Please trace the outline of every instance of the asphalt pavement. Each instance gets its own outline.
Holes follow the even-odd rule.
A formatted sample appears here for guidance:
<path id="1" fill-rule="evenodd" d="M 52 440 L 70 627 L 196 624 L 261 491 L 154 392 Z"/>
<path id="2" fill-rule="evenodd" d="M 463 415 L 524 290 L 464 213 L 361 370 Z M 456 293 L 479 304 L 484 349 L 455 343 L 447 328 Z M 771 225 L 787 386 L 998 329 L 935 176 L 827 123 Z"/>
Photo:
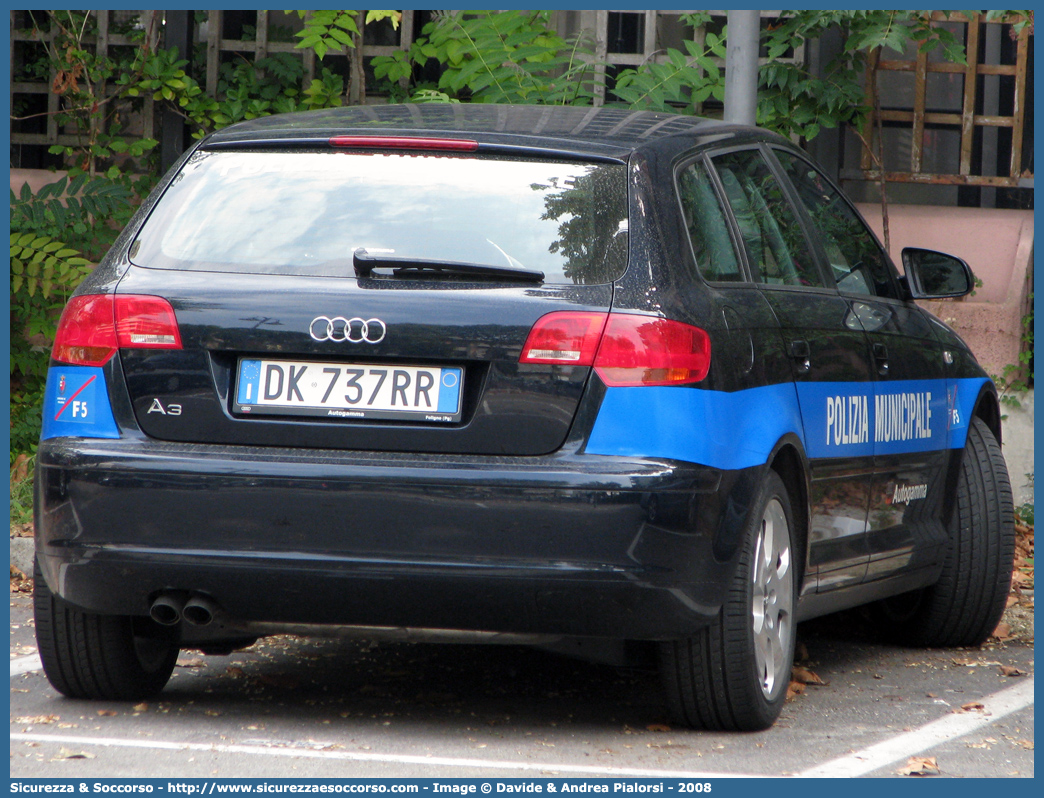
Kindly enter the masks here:
<path id="1" fill-rule="evenodd" d="M 933 757 L 941 777 L 1034 777 L 1033 643 L 995 640 L 982 649 L 905 649 L 879 643 L 857 611 L 814 621 L 798 627 L 804 667 L 824 684 L 809 684 L 789 701 L 774 728 L 755 734 L 706 733 L 672 727 L 655 672 L 593 664 L 521 647 L 385 643 L 277 637 L 224 657 L 184 651 L 170 683 L 158 698 L 135 704 L 70 700 L 59 696 L 45 681 L 36 654 L 29 595 L 11 593 L 11 777 L 399 777 L 454 778 L 589 777 L 712 778 L 730 776 L 895 776 Z"/>

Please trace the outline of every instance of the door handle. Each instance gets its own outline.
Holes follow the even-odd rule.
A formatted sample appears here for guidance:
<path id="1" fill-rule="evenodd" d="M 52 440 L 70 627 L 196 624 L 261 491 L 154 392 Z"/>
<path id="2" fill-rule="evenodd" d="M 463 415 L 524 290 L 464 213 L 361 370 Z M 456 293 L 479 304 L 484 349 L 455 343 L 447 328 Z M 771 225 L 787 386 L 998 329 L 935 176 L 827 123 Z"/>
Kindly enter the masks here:
<path id="1" fill-rule="evenodd" d="M 795 360 L 797 372 L 801 374 L 807 373 L 810 369 L 810 349 L 806 340 L 793 340 L 790 346 L 790 357 Z"/>
<path id="2" fill-rule="evenodd" d="M 879 376 L 886 376 L 889 371 L 889 360 L 887 348 L 883 343 L 873 343 L 873 354 Z"/>

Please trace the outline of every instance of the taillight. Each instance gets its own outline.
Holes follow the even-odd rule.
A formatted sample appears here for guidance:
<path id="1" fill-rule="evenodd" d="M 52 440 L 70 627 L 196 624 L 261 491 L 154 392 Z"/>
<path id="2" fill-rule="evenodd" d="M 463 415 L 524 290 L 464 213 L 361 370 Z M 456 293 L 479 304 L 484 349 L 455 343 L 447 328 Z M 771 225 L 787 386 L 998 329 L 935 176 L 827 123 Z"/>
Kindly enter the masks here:
<path id="1" fill-rule="evenodd" d="M 608 314 L 603 312 L 557 311 L 542 316 L 532 328 L 523 347 L 520 363 L 549 364 L 589 366 L 593 364 L 604 325 Z"/>
<path id="2" fill-rule="evenodd" d="M 667 319 L 625 314 L 610 314 L 594 364 L 596 372 L 607 385 L 612 387 L 673 385 L 698 382 L 706 377 L 710 368 L 711 348 L 709 335 L 700 328 Z"/>
<path id="3" fill-rule="evenodd" d="M 117 295 L 115 299 L 117 340 L 120 348 L 148 348 L 181 349 L 180 333 L 173 309 L 167 300 L 153 296 L 129 295 Z"/>
<path id="4" fill-rule="evenodd" d="M 604 382 L 610 387 L 671 385 L 699 382 L 709 373 L 711 351 L 709 335 L 703 330 L 683 323 L 650 316 L 582 311 L 556 311 L 541 317 L 532 328 L 523 347 L 520 363 L 593 366 Z"/>
<path id="5" fill-rule="evenodd" d="M 51 357 L 67 364 L 99 367 L 105 364 L 119 348 L 154 348 L 181 349 L 181 339 L 173 309 L 165 299 L 153 296 L 127 295 L 114 296 L 107 295 L 80 295 L 69 301 L 60 318 Z"/>
<path id="6" fill-rule="evenodd" d="M 101 366 L 109 360 L 117 349 L 114 312 L 112 297 L 108 295 L 81 295 L 70 300 L 60 317 L 51 357 L 61 362 L 78 365 Z"/>

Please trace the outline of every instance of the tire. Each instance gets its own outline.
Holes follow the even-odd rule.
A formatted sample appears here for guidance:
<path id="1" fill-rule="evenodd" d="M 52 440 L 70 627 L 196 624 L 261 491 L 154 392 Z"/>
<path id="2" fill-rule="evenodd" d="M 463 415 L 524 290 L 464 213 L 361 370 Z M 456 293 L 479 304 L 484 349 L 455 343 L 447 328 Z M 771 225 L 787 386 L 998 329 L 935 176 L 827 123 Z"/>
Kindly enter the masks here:
<path id="1" fill-rule="evenodd" d="M 978 417 L 972 417 L 958 477 L 954 509 L 948 527 L 949 543 L 939 581 L 933 586 L 879 602 L 873 607 L 875 620 L 890 638 L 907 645 L 940 647 L 977 646 L 986 640 L 996 627 L 1005 608 L 1012 576 L 1015 541 L 1013 500 L 1009 478 L 999 444 L 989 427 Z"/>
<path id="2" fill-rule="evenodd" d="M 39 564 L 34 563 L 34 613 L 37 643 L 45 674 L 52 686 L 62 694 L 74 698 L 136 701 L 155 695 L 163 689 L 173 671 L 179 650 L 176 643 L 164 637 L 159 627 L 149 619 L 95 614 L 79 610 L 51 592 L 42 575 Z"/>
<path id="3" fill-rule="evenodd" d="M 777 718 L 784 702 L 794 655 L 797 582 L 793 517 L 788 493 L 779 475 L 769 470 L 750 516 L 737 568 L 724 603 L 715 621 L 692 638 L 661 644 L 660 668 L 673 721 L 693 728 L 729 731 L 754 731 L 769 728 Z"/>

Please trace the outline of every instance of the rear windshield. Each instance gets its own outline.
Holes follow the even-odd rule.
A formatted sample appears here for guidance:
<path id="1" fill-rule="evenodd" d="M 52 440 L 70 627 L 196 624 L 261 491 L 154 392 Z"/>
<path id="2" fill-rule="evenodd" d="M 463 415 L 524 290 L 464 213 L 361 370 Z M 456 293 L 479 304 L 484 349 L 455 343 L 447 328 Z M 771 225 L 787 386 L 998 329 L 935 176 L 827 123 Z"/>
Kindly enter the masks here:
<path id="1" fill-rule="evenodd" d="M 471 263 L 544 272 L 545 282 L 577 284 L 609 283 L 621 275 L 626 265 L 627 211 L 625 167 L 621 164 L 544 161 L 418 153 L 199 151 L 190 158 L 152 212 L 132 248 L 131 259 L 138 266 L 164 269 L 354 277 L 353 254 L 356 249 L 398 257 Z"/>

